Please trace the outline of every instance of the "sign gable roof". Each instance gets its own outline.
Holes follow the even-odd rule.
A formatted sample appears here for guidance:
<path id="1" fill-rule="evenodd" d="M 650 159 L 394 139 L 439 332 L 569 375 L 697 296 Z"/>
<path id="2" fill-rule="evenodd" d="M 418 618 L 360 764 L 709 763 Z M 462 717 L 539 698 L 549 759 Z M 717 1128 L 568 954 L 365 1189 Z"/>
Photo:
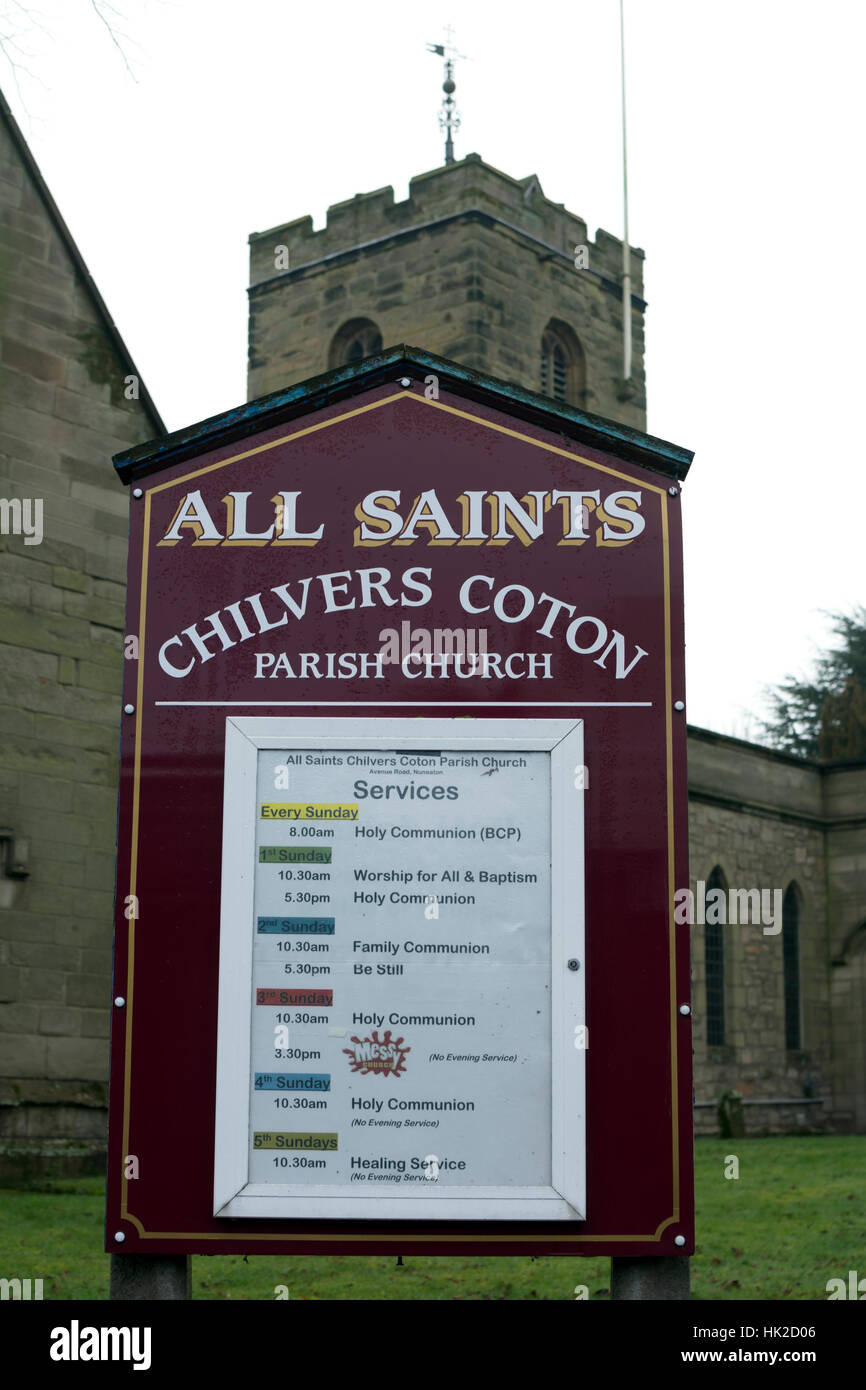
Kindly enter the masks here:
<path id="1" fill-rule="evenodd" d="M 113 462 L 122 481 L 128 484 L 190 458 L 328 406 L 372 388 L 406 379 L 412 383 L 435 375 L 453 394 L 478 402 L 655 471 L 676 481 L 686 477 L 694 452 L 629 427 L 586 412 L 511 383 L 491 377 L 418 348 L 401 343 L 368 358 L 274 392 L 156 440 L 115 455 Z"/>

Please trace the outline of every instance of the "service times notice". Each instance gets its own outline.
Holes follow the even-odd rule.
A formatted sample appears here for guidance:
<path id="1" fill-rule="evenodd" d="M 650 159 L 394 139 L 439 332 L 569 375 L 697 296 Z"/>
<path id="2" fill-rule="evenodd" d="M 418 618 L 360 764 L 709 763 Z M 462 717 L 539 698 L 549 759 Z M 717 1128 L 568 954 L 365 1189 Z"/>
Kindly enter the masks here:
<path id="1" fill-rule="evenodd" d="M 427 1196 L 454 1186 L 543 1187 L 551 1181 L 550 852 L 550 758 L 543 752 L 258 751 L 249 1176 L 252 1183 L 375 1187 Z"/>

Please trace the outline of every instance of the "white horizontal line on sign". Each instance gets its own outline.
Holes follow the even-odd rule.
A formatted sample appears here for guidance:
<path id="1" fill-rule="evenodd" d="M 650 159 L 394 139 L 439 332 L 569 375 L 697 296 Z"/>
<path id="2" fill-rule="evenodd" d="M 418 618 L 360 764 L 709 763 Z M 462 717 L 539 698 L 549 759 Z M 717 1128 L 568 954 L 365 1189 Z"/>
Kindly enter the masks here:
<path id="1" fill-rule="evenodd" d="M 283 701 L 154 701 L 156 707 L 233 707 L 246 708 L 258 706 L 269 707 L 356 707 L 360 706 L 383 707 L 388 706 L 413 707 L 422 706 L 434 708 L 502 708 L 504 702 L 391 701 L 372 700 L 368 701 L 319 701 L 306 700 L 297 702 Z M 652 702 L 623 702 L 609 701 L 587 702 L 558 702 L 528 701 L 524 702 L 507 702 L 507 708 L 590 708 L 595 707 L 652 708 Z"/>

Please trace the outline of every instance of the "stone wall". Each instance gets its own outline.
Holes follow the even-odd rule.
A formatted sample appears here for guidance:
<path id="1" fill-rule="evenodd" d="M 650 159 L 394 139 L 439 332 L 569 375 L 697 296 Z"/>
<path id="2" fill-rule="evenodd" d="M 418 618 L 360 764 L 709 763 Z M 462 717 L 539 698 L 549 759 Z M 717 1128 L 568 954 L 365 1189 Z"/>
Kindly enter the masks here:
<path id="1" fill-rule="evenodd" d="M 14 860 L 25 861 L 29 877 L 0 879 L 0 1173 L 27 1171 L 36 1150 L 79 1161 L 103 1150 L 112 939 L 117 777 L 128 500 L 112 469 L 111 454 L 163 432 L 139 382 L 138 399 L 125 399 L 132 365 L 6 108 L 0 105 L 0 499 L 42 502 L 42 541 L 30 545 L 13 508 L 3 508 L 6 534 L 0 534 L 0 825 L 15 833 Z"/>
<path id="2" fill-rule="evenodd" d="M 581 407 L 644 430 L 646 421 L 643 346 L 642 251 L 631 251 L 634 398 L 622 397 L 622 243 L 601 230 L 590 243 L 585 222 L 545 198 L 536 179 L 514 180 L 472 156 L 411 180 L 409 199 L 395 204 L 391 187 L 330 207 L 325 228 L 314 232 L 310 216 L 250 237 L 249 395 L 251 399 L 328 370 L 329 345 L 340 326 L 357 317 L 375 322 L 385 348 L 405 341 L 488 374 L 540 391 L 541 338 L 550 318 L 560 320 L 575 332 L 585 354 L 587 379 Z M 589 268 L 575 269 L 574 246 L 587 246 Z M 277 267 L 288 251 L 288 269 Z"/>
<path id="3" fill-rule="evenodd" d="M 830 980 L 827 956 L 826 842 L 822 767 L 692 728 L 689 739 L 690 857 L 693 890 L 718 867 L 729 889 L 756 889 L 783 894 L 793 882 L 799 889 L 802 907 L 799 926 L 802 1045 L 798 1051 L 786 1050 L 782 944 L 781 919 L 770 921 L 749 910 L 744 924 L 738 907 L 724 929 L 725 1045 L 707 1046 L 705 927 L 697 921 L 692 927 L 693 1029 L 696 1102 L 716 1102 L 722 1093 L 735 1088 L 745 1100 L 747 1133 L 837 1128 L 841 1120 L 833 1087 Z M 717 1131 L 716 1108 L 698 1104 L 696 1126 L 698 1133 Z M 770 896 L 765 900 L 770 916 L 779 900 Z M 790 1102 L 783 1105 L 755 1104 L 769 1100 Z"/>

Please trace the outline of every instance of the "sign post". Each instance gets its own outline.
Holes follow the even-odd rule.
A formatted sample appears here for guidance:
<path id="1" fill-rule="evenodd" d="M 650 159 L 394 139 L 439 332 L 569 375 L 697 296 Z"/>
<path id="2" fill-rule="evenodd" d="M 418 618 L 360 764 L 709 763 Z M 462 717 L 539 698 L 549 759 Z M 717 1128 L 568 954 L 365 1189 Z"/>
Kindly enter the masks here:
<path id="1" fill-rule="evenodd" d="M 685 1261 L 693 1246 L 688 933 L 674 923 L 674 889 L 688 882 L 679 486 L 691 454 L 404 347 L 263 400 L 115 460 L 132 493 L 118 862 L 107 1247 L 119 1259 L 199 1253 L 575 1254 Z"/>

